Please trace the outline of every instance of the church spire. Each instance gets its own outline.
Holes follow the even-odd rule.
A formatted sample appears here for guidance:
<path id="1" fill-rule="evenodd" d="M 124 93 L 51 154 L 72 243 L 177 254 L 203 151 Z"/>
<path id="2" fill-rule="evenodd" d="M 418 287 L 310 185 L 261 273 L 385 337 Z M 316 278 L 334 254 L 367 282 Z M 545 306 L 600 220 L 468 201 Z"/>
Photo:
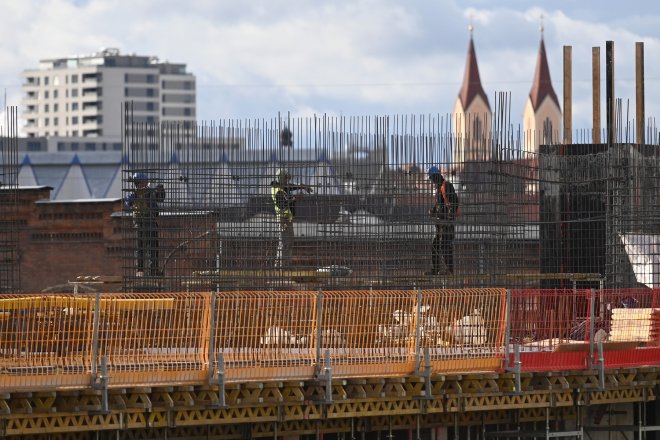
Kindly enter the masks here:
<path id="1" fill-rule="evenodd" d="M 541 25 L 541 36 L 540 45 L 536 68 L 532 87 L 529 95 L 534 110 L 537 110 L 545 98 L 548 97 L 559 107 L 559 102 L 552 85 L 543 37 L 543 25 Z"/>
<path id="2" fill-rule="evenodd" d="M 481 83 L 473 38 L 473 27 L 471 23 L 469 26 L 470 38 L 466 63 L 463 83 L 459 93 L 459 98 L 464 109 L 467 109 L 472 102 L 477 96 L 481 96 L 490 111 L 490 108 L 487 97 Z"/>

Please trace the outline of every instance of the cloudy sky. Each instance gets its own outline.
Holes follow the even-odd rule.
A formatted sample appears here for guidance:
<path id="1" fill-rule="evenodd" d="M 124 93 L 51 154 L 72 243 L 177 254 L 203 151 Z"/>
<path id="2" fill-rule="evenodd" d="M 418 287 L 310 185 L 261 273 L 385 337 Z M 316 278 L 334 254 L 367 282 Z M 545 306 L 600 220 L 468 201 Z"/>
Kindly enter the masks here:
<path id="1" fill-rule="evenodd" d="M 445 114 L 451 112 L 462 80 L 469 37 L 468 26 L 472 21 L 482 82 L 492 104 L 495 93 L 505 91 L 512 93 L 512 122 L 519 121 L 531 84 L 539 45 L 541 17 L 554 88 L 562 101 L 562 46 L 573 46 L 573 108 L 574 128 L 588 128 L 591 124 L 591 48 L 599 45 L 604 66 L 606 40 L 615 41 L 616 93 L 634 114 L 634 42 L 645 42 L 646 116 L 660 116 L 660 7 L 659 1 L 616 0 L 185 0 L 0 0 L 3 19 L 0 28 L 0 84 L 9 105 L 20 105 L 22 70 L 36 67 L 40 59 L 93 53 L 105 47 L 119 48 L 121 52 L 157 56 L 162 60 L 185 63 L 197 79 L 198 120 L 209 121 L 225 118 L 263 118 L 289 111 L 294 115 L 327 114 L 340 115 Z"/>

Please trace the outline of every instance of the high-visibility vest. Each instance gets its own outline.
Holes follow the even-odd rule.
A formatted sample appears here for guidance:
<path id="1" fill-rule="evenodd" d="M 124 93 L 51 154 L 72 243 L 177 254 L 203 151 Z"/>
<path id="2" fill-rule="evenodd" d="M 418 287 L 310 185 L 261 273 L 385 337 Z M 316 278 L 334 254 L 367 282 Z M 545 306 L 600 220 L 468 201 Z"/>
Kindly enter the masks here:
<path id="1" fill-rule="evenodd" d="M 446 181 L 443 181 L 441 187 L 441 194 L 444 202 L 448 210 L 450 210 L 451 209 L 451 205 L 448 197 L 446 193 Z"/>
<path id="2" fill-rule="evenodd" d="M 293 223 L 293 212 L 289 206 L 282 208 L 278 207 L 277 197 L 280 192 L 288 199 L 288 195 L 286 191 L 280 187 L 274 185 L 271 189 L 271 194 L 276 214 L 280 219 L 285 219 Z"/>

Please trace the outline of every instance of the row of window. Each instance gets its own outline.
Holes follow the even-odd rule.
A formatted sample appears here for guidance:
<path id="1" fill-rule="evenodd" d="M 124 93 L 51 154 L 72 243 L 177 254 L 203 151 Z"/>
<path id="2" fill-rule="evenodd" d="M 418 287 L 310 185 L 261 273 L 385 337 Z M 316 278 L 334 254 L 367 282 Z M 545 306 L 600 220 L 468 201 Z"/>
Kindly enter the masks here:
<path id="1" fill-rule="evenodd" d="M 87 88 L 82 90 L 82 96 L 88 95 L 92 93 L 102 97 L 102 89 L 99 87 L 95 87 L 93 88 Z M 65 89 L 65 98 L 75 98 L 79 96 L 79 89 L 74 88 L 72 89 Z M 54 100 L 55 99 L 59 99 L 59 90 L 52 90 L 52 96 L 48 89 L 43 92 L 43 99 L 50 99 L 51 95 Z M 27 98 L 32 99 L 40 99 L 38 91 L 28 91 L 27 94 Z"/>
<path id="2" fill-rule="evenodd" d="M 102 136 L 103 132 L 100 128 L 95 128 L 93 129 L 87 129 L 80 132 L 77 130 L 71 130 L 73 131 L 66 130 L 62 135 L 68 137 L 78 137 L 82 133 L 83 137 L 89 136 L 93 136 L 97 137 Z M 57 130 L 55 130 L 51 133 L 50 131 L 38 132 L 39 136 L 49 137 L 50 136 L 58 137 L 61 133 Z M 28 138 L 34 138 L 37 136 L 37 132 L 26 130 L 26 134 Z M 40 151 L 40 148 L 34 151 Z"/>
<path id="3" fill-rule="evenodd" d="M 92 73 L 85 73 L 80 75 L 83 83 L 89 81 L 95 80 L 100 81 L 102 78 L 102 74 L 98 72 Z M 73 74 L 64 76 L 65 84 L 77 84 L 79 78 L 78 74 Z M 26 79 L 27 85 L 40 85 L 42 81 L 40 77 L 27 77 Z M 60 86 L 60 77 L 55 74 L 52 78 L 52 86 Z M 43 85 L 46 86 L 50 85 L 50 76 L 43 76 Z"/>
<path id="4" fill-rule="evenodd" d="M 81 121 L 83 125 L 84 124 L 94 122 L 100 124 L 104 121 L 102 115 L 92 115 L 90 116 L 83 116 L 81 119 L 77 116 L 65 117 L 65 125 L 78 125 Z M 27 126 L 39 126 L 38 119 L 27 119 Z M 43 126 L 46 127 L 50 125 L 51 119 L 47 117 L 43 119 Z M 59 125 L 59 117 L 53 117 L 52 120 L 53 125 Z"/>
<path id="5" fill-rule="evenodd" d="M 122 145 L 120 142 L 112 143 L 100 142 L 102 143 L 92 142 L 58 142 L 57 147 L 57 151 L 122 151 Z"/>
<path id="6" fill-rule="evenodd" d="M 82 103 L 82 109 L 85 110 L 92 108 L 98 110 L 102 109 L 102 102 L 92 102 L 90 103 Z M 80 105 L 77 101 L 72 103 L 65 103 L 65 111 L 76 111 L 80 109 Z M 53 112 L 59 112 L 59 103 L 53 103 L 52 108 Z M 51 108 L 49 104 L 43 104 L 43 112 L 48 113 Z M 35 106 L 28 106 L 27 109 L 29 111 L 34 111 L 38 108 Z"/>

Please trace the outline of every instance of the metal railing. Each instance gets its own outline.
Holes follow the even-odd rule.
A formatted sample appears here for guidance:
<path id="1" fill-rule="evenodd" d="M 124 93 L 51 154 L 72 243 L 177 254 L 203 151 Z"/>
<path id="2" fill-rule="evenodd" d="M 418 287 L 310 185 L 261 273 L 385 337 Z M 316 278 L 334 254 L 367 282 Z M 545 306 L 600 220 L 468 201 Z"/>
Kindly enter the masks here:
<path id="1" fill-rule="evenodd" d="M 68 294 L 0 295 L 0 391 L 76 388 L 96 386 L 102 378 L 107 387 L 205 383 L 222 373 L 222 381 L 231 382 L 318 378 L 331 369 L 333 377 L 366 377 L 422 374 L 423 369 L 437 373 L 481 371 L 571 369 L 660 364 L 660 289 L 603 290 L 505 289 L 447 289 L 319 291 L 271 291 L 202 293 L 102 294 L 87 296 Z"/>

